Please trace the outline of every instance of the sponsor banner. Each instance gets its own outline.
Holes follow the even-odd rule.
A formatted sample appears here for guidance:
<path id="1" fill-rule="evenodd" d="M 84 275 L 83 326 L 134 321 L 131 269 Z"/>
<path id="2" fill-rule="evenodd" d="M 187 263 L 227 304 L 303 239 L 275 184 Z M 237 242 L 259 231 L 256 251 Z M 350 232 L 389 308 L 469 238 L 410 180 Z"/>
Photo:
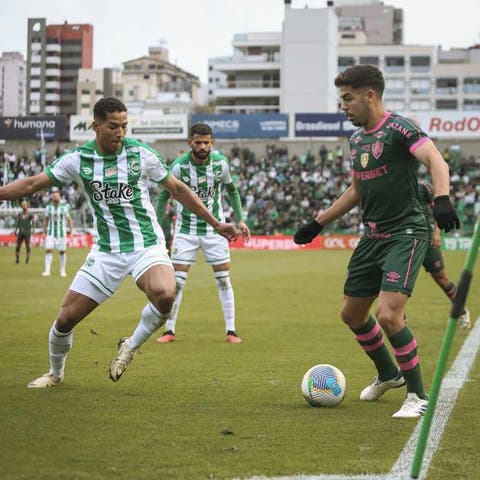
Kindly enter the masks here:
<path id="1" fill-rule="evenodd" d="M 133 138 L 146 142 L 152 142 L 156 140 L 167 139 L 187 139 L 188 135 L 188 121 L 186 114 L 156 115 L 134 115 L 128 115 L 128 122 L 127 135 Z M 89 116 L 84 116 L 72 115 L 70 123 L 70 140 L 82 143 L 89 141 L 95 138 L 95 133 L 92 128 L 93 118 Z"/>
<path id="2" fill-rule="evenodd" d="M 67 116 L 57 115 L 55 116 L 40 116 L 18 117 L 0 117 L 0 139 L 7 140 L 40 140 L 42 136 L 42 131 L 45 140 L 65 140 L 67 137 L 66 125 L 67 121 Z"/>
<path id="3" fill-rule="evenodd" d="M 76 234 L 67 237 L 67 244 L 69 248 L 90 248 L 93 244 L 93 236 L 88 233 L 86 234 Z M 14 247 L 16 244 L 16 239 L 17 237 L 13 234 L 0 234 L 0 246 Z M 43 247 L 45 242 L 45 236 L 42 234 L 36 234 L 31 236 L 31 246 L 36 247 Z"/>
<path id="4" fill-rule="evenodd" d="M 129 131 L 128 135 L 139 140 L 147 142 L 164 139 L 187 139 L 188 135 L 188 129 L 187 114 L 180 114 L 158 115 L 144 114 L 142 115 L 129 115 Z"/>
<path id="5" fill-rule="evenodd" d="M 411 119 L 416 123 L 432 138 L 480 138 L 480 111 L 431 111 L 429 112 L 413 112 L 401 114 Z"/>
<path id="6" fill-rule="evenodd" d="M 92 128 L 93 118 L 90 116 L 86 116 L 72 115 L 70 118 L 70 126 L 69 137 L 71 141 L 75 141 L 81 143 L 85 143 L 95 138 L 95 133 Z"/>
<path id="7" fill-rule="evenodd" d="M 351 122 L 347 120 L 345 115 L 341 113 L 297 113 L 295 116 L 295 137 L 350 137 L 355 129 Z"/>
<path id="8" fill-rule="evenodd" d="M 293 242 L 293 237 L 280 235 L 276 236 L 252 236 L 249 242 L 245 243 L 242 238 L 237 239 L 230 247 L 234 249 L 267 250 L 296 250 L 311 249 L 316 250 L 320 249 L 335 250 L 351 250 L 355 249 L 361 237 L 356 235 L 333 235 L 316 236 L 311 243 L 303 245 L 298 245 Z"/>
<path id="9" fill-rule="evenodd" d="M 199 122 L 208 124 L 212 129 L 215 137 L 220 139 L 225 138 L 273 138 L 288 137 L 288 114 L 225 114 L 211 115 L 193 114 L 191 117 L 191 124 Z"/>

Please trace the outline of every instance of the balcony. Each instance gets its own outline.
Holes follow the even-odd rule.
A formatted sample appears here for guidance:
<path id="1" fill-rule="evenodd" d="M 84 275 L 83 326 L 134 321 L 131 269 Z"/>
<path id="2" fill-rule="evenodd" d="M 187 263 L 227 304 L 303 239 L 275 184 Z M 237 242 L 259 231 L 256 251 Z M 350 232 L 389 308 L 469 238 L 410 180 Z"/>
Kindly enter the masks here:
<path id="1" fill-rule="evenodd" d="M 30 71 L 30 76 L 37 77 L 39 77 L 41 74 L 41 69 L 39 68 L 31 68 Z"/>
<path id="2" fill-rule="evenodd" d="M 35 42 L 31 44 L 31 49 L 32 53 L 34 51 L 38 52 L 42 50 L 42 46 L 41 43 L 37 42 Z"/>
<path id="3" fill-rule="evenodd" d="M 35 80 L 31 80 L 30 83 L 30 88 L 34 89 L 36 88 L 40 88 L 40 80 L 36 79 Z"/>
<path id="4" fill-rule="evenodd" d="M 231 57 L 225 57 L 217 58 L 214 66 L 215 70 L 224 72 L 243 71 L 280 70 L 281 65 L 279 52 L 272 54 L 265 53 L 258 55 L 247 55 Z"/>
<path id="5" fill-rule="evenodd" d="M 49 43 L 46 47 L 47 52 L 61 52 L 61 45 L 59 44 L 54 44 Z"/>
<path id="6" fill-rule="evenodd" d="M 46 101 L 54 101 L 59 102 L 60 100 L 60 94 L 58 93 L 46 93 L 45 98 Z"/>
<path id="7" fill-rule="evenodd" d="M 47 68 L 46 71 L 46 76 L 49 77 L 60 77 L 61 72 L 59 68 Z"/>
<path id="8" fill-rule="evenodd" d="M 32 54 L 30 61 L 31 64 L 40 64 L 41 62 L 41 56 L 36 54 L 37 55 L 34 55 Z"/>
<path id="9" fill-rule="evenodd" d="M 57 106 L 46 106 L 45 109 L 45 113 L 48 114 L 57 114 L 60 112 L 60 108 Z"/>
<path id="10" fill-rule="evenodd" d="M 47 64 L 51 64 L 60 65 L 61 62 L 61 58 L 58 56 L 47 56 L 46 58 L 46 62 Z"/>
<path id="11" fill-rule="evenodd" d="M 276 97 L 280 96 L 280 81 L 276 80 L 270 80 L 266 81 L 260 80 L 253 80 L 249 81 L 239 81 L 229 82 L 226 86 L 216 89 L 216 97 L 228 97 L 232 98 L 245 97 Z"/>
<path id="12" fill-rule="evenodd" d="M 60 89 L 60 82 L 58 81 L 47 81 L 45 85 L 46 88 L 49 89 Z"/>

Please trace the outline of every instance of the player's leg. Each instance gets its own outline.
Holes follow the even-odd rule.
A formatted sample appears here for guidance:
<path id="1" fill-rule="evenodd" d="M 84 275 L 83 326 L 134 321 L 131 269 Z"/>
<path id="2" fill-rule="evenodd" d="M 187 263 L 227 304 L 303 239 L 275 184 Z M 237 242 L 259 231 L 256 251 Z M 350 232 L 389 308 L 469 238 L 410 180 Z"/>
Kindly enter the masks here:
<path id="1" fill-rule="evenodd" d="M 57 246 L 59 253 L 60 274 L 63 278 L 67 276 L 66 269 L 66 263 L 67 259 L 66 250 L 66 237 L 62 237 L 62 238 L 57 239 Z"/>
<path id="2" fill-rule="evenodd" d="M 43 274 L 42 272 L 42 276 L 49 276 L 51 275 L 52 253 L 55 242 L 53 237 L 49 235 L 47 235 L 45 239 L 45 250 L 46 248 L 45 257 L 45 268 Z"/>
<path id="3" fill-rule="evenodd" d="M 350 328 L 354 334 L 357 341 L 366 354 L 374 363 L 377 373 L 372 384 L 368 385 L 360 394 L 360 400 L 371 401 L 376 400 L 390 389 L 404 385 L 404 380 L 385 343 L 383 333 L 380 325 L 370 313 L 370 308 L 376 297 L 380 288 L 382 273 L 377 260 L 382 254 L 382 248 L 378 241 L 366 238 L 362 238 L 351 258 L 348 267 L 348 271 L 344 289 L 345 298 L 341 314 L 342 319 Z"/>
<path id="4" fill-rule="evenodd" d="M 434 248 L 433 246 L 429 245 L 423 265 L 426 271 L 430 274 L 432 278 L 442 290 L 452 303 L 457 293 L 457 287 L 455 283 L 451 281 L 446 271 L 442 254 L 439 249 Z M 461 328 L 470 328 L 471 324 L 470 315 L 468 309 L 464 309 L 463 314 L 458 319 L 458 323 Z"/>
<path id="5" fill-rule="evenodd" d="M 412 238 L 399 238 L 391 241 L 383 260 L 383 278 L 377 304 L 377 319 L 388 336 L 398 365 L 405 379 L 407 387 L 407 397 L 400 410 L 392 416 L 397 417 L 417 417 L 422 415 L 426 409 L 428 398 L 425 393 L 419 358 L 417 350 L 417 342 L 412 331 L 405 323 L 405 306 L 412 291 L 427 250 L 427 241 Z"/>
<path id="6" fill-rule="evenodd" d="M 176 323 L 179 313 L 180 306 L 182 302 L 184 289 L 188 276 L 190 266 L 194 264 L 196 260 L 197 253 L 200 247 L 200 237 L 182 234 L 178 234 L 173 238 L 172 249 L 172 259 L 175 271 L 176 294 L 174 303 L 168 319 L 165 326 L 165 330 L 161 336 L 156 339 L 157 343 L 168 343 L 175 340 Z"/>
<path id="7" fill-rule="evenodd" d="M 20 263 L 19 256 L 20 258 L 20 253 L 21 245 L 23 241 L 23 234 L 19 232 L 18 232 L 16 240 L 16 244 L 15 251 L 16 262 L 14 263 L 18 264 Z"/>
<path id="8" fill-rule="evenodd" d="M 218 235 L 211 235 L 200 238 L 201 246 L 205 256 L 207 263 L 211 265 L 213 270 L 225 323 L 226 339 L 229 343 L 241 343 L 242 339 L 237 334 L 235 322 L 235 304 L 234 291 L 231 284 L 229 271 L 230 261 L 230 252 L 228 242 L 226 239 Z"/>
<path id="9" fill-rule="evenodd" d="M 34 380 L 28 384 L 28 388 L 45 388 L 60 385 L 63 381 L 65 364 L 67 356 L 73 344 L 73 328 L 102 302 L 108 297 L 96 288 L 95 285 L 89 283 L 87 279 L 82 279 L 83 283 L 73 282 L 65 297 L 64 301 L 57 318 L 50 329 L 49 336 L 49 349 L 50 367 L 49 372 Z M 71 288 L 80 288 L 84 293 L 79 293 Z"/>
<path id="10" fill-rule="evenodd" d="M 32 236 L 28 235 L 25 237 L 26 253 L 26 262 L 28 265 L 31 255 L 31 237 Z"/>

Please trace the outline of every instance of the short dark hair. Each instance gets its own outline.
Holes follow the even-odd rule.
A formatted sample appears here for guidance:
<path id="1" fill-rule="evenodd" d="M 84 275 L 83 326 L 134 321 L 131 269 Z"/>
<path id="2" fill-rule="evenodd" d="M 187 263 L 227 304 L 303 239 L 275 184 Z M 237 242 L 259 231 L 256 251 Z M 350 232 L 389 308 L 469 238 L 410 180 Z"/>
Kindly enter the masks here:
<path id="1" fill-rule="evenodd" d="M 375 65 L 355 65 L 348 68 L 335 77 L 335 87 L 349 86 L 355 89 L 369 87 L 373 89 L 379 96 L 381 99 L 385 86 L 385 81 L 382 73 Z"/>
<path id="2" fill-rule="evenodd" d="M 127 109 L 124 103 L 118 99 L 114 97 L 107 97 L 99 100 L 95 103 L 93 111 L 95 120 L 106 120 L 107 117 L 107 113 L 120 112 L 126 112 Z"/>
<path id="3" fill-rule="evenodd" d="M 194 124 L 193 124 L 190 129 L 190 138 L 192 138 L 195 134 L 202 135 L 209 135 L 213 137 L 213 132 L 211 128 L 208 124 L 199 122 Z"/>

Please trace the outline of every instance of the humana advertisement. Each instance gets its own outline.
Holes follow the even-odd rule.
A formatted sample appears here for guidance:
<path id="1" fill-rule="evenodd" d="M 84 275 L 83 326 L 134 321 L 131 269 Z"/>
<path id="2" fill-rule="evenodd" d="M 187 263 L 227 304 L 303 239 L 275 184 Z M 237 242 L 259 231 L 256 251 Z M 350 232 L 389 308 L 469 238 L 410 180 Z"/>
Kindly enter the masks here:
<path id="1" fill-rule="evenodd" d="M 67 116 L 56 116 L 5 117 L 0 117 L 0 139 L 7 140 L 39 140 L 43 137 L 46 140 L 65 140 L 67 135 L 66 128 Z"/>

